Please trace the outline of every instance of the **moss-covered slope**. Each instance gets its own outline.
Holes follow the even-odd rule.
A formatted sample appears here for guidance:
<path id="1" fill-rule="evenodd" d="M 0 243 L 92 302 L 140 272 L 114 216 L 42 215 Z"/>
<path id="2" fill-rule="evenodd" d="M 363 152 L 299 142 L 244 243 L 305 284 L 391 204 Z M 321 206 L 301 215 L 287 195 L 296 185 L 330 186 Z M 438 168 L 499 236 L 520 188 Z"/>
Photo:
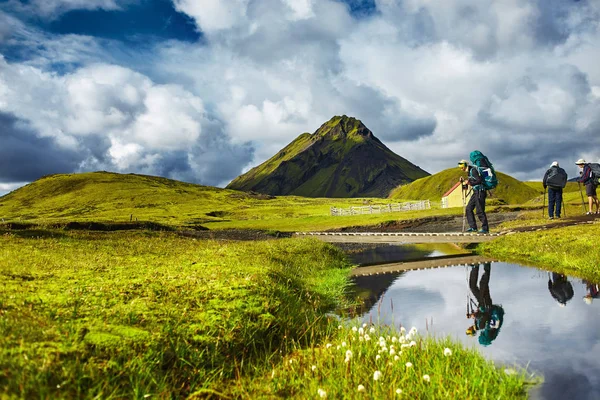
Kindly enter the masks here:
<path id="1" fill-rule="evenodd" d="M 321 126 L 314 134 L 304 133 L 270 159 L 232 181 L 226 188 L 247 191 L 251 190 L 272 195 L 296 195 L 310 197 L 356 197 L 360 196 L 379 197 L 386 197 L 392 189 L 401 184 L 408 183 L 428 175 L 427 172 L 394 153 L 375 137 L 371 131 L 358 120 L 344 115 L 335 117 Z"/>
<path id="2" fill-rule="evenodd" d="M 450 168 L 442 171 L 436 174 L 423 178 L 409 184 L 398 187 L 392 191 L 389 198 L 400 199 L 409 199 L 413 200 L 426 199 L 437 201 L 457 182 L 461 176 L 466 178 L 466 173 L 457 168 Z M 493 197 L 507 204 L 522 204 L 539 195 L 539 192 L 527 184 L 503 173 L 497 171 L 499 184 L 492 192 Z"/>

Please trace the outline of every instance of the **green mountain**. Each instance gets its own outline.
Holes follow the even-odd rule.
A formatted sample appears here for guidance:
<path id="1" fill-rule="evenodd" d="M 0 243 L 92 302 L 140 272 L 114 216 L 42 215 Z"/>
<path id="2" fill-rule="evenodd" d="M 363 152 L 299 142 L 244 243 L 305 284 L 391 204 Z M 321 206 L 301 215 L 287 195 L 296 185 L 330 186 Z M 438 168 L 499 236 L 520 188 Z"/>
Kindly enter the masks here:
<path id="1" fill-rule="evenodd" d="M 392 191 L 389 197 L 394 199 L 419 200 L 429 199 L 433 201 L 440 201 L 442 196 L 457 182 L 461 176 L 466 178 L 466 173 L 457 168 L 447 169 L 435 174 L 415 181 L 409 184 L 398 187 Z M 490 199 L 498 199 L 501 203 L 512 204 L 521 204 L 526 202 L 539 195 L 538 191 L 529 185 L 501 172 L 496 171 L 499 182 L 498 186 L 493 190 Z"/>
<path id="2" fill-rule="evenodd" d="M 393 188 L 430 174 L 391 151 L 359 120 L 345 116 L 335 116 L 312 134 L 303 133 L 273 157 L 232 181 L 226 188 L 247 191 L 253 191 L 273 195 L 296 195 L 310 197 L 387 197 Z"/>

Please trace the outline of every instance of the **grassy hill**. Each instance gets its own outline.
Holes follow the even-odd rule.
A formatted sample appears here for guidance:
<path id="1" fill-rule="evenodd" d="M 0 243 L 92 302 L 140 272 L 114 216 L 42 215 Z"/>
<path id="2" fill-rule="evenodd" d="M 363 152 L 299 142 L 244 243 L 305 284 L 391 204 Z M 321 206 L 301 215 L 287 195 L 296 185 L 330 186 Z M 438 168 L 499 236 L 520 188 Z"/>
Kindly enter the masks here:
<path id="1" fill-rule="evenodd" d="M 226 188 L 246 191 L 250 190 L 273 195 L 296 195 L 310 197 L 387 197 L 391 190 L 401 183 L 407 183 L 428 175 L 428 173 L 391 151 L 359 120 L 345 116 L 337 116 L 323 124 L 314 134 L 304 133 L 270 159 L 233 180 Z"/>
<path id="2" fill-rule="evenodd" d="M 431 176 L 419 179 L 407 185 L 401 186 L 393 190 L 390 196 L 391 199 L 400 200 L 410 199 L 414 200 L 429 199 L 436 202 L 441 200 L 442 195 L 446 192 L 458 181 L 461 176 L 466 178 L 466 173 L 462 172 L 459 168 L 450 168 L 442 171 Z M 506 204 L 522 204 L 541 194 L 527 184 L 500 172 L 497 172 L 499 183 L 496 189 L 493 190 L 493 198 L 497 199 Z"/>
<path id="3" fill-rule="evenodd" d="M 55 175 L 44 177 L 0 198 L 0 220 L 16 222 L 44 224 L 63 224 L 69 222 L 94 222 L 127 223 L 131 220 L 145 221 L 177 227 L 193 227 L 203 226 L 211 229 L 232 228 L 272 229 L 285 231 L 336 228 L 353 225 L 370 224 L 396 219 L 406 219 L 420 215 L 429 215 L 448 211 L 428 210 L 421 213 L 417 212 L 339 217 L 330 217 L 330 208 L 383 204 L 388 204 L 390 199 L 364 198 L 308 198 L 293 196 L 277 197 L 186 183 L 159 177 L 131 174 L 121 174 L 105 172 Z"/>

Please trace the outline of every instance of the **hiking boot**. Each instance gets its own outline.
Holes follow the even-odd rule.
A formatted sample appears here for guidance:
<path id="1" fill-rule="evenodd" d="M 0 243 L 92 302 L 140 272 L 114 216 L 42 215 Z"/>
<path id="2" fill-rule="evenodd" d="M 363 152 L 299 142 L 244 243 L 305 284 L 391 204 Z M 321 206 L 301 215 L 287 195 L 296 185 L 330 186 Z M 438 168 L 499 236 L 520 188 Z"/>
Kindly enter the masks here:
<path id="1" fill-rule="evenodd" d="M 554 218 L 559 219 L 562 217 L 559 215 Z"/>
<path id="2" fill-rule="evenodd" d="M 468 228 L 465 232 L 469 233 L 476 232 L 477 232 L 477 229 L 475 228 Z"/>
<path id="3" fill-rule="evenodd" d="M 587 215 L 591 215 L 595 213 L 589 211 L 585 214 Z"/>
<path id="4" fill-rule="evenodd" d="M 549 220 L 553 220 L 554 218 L 555 217 L 551 216 L 550 215 Z"/>
<path id="5" fill-rule="evenodd" d="M 483 234 L 488 234 L 489 232 L 489 230 L 485 229 L 480 229 L 478 232 L 478 233 Z"/>

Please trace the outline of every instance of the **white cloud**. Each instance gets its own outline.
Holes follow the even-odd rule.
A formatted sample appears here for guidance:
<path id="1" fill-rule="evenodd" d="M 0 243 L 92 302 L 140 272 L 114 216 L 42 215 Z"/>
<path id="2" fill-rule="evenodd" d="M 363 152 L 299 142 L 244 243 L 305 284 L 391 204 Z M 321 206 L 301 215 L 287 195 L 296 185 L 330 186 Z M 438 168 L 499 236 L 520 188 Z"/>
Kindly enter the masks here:
<path id="1" fill-rule="evenodd" d="M 6 9 L 28 14 L 31 15 L 39 15 L 48 18 L 55 18 L 62 14 L 72 10 L 76 10 L 80 9 L 87 10 L 95 10 L 100 9 L 109 11 L 120 10 L 132 3 L 140 0 L 32 0 L 25 2 L 18 0 L 8 0 L 4 7 Z"/>
<path id="2" fill-rule="evenodd" d="M 175 6 L 177 10 L 188 15 L 196 20 L 203 32 L 210 33 L 221 30 L 228 29 L 238 26 L 245 21 L 249 0 L 204 0 L 200 1 L 194 0 L 173 0 Z"/>

